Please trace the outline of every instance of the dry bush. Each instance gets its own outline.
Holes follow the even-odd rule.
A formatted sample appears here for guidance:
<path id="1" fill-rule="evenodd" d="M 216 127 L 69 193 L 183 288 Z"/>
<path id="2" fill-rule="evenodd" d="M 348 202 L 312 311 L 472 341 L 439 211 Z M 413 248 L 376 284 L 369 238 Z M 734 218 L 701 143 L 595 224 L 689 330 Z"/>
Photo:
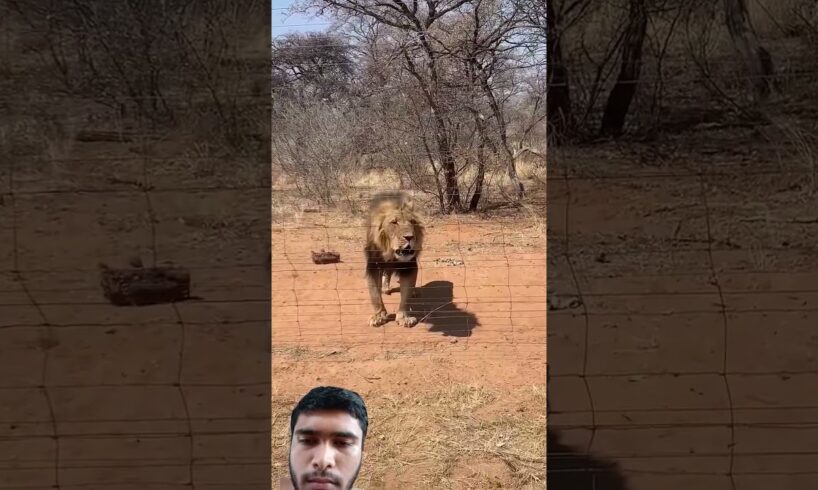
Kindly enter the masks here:
<path id="1" fill-rule="evenodd" d="M 252 49 L 258 40 L 249 38 L 247 33 L 259 31 L 248 26 L 259 25 L 258 16 L 265 14 L 263 3 L 253 2 L 234 3 L 226 0 L 142 2 L 131 0 L 116 3 L 93 0 L 75 0 L 67 3 L 19 0 L 9 3 L 20 35 L 15 38 L 16 49 L 31 55 L 19 75 L 30 77 L 24 83 L 40 87 L 49 92 L 60 92 L 76 100 L 91 101 L 106 109 L 106 123 L 118 118 L 142 131 L 160 131 L 175 127 L 195 127 L 239 150 L 251 139 L 258 140 L 262 128 L 269 124 L 268 115 L 256 97 L 266 97 L 269 79 L 259 79 L 259 57 Z"/>
<path id="2" fill-rule="evenodd" d="M 780 96 L 803 90 L 803 70 L 815 68 L 813 63 L 808 64 L 798 44 L 814 49 L 816 3 L 803 0 L 784 0 L 772 4 L 768 2 L 746 2 L 750 21 L 736 31 L 737 17 L 729 15 L 723 1 L 634 0 L 630 2 L 575 0 L 556 0 L 552 3 L 556 16 L 553 31 L 561 65 L 567 70 L 570 105 L 569 139 L 592 140 L 599 135 L 603 113 L 613 97 L 618 72 L 623 65 L 624 39 L 631 17 L 628 5 L 640 4 L 646 9 L 648 21 L 641 53 L 639 75 L 635 82 L 636 92 L 628 110 L 624 131 L 636 136 L 649 136 L 670 128 L 677 130 L 691 124 L 736 116 L 758 120 L 761 114 L 774 109 Z M 563 97 L 557 87 L 552 87 L 549 97 Z"/>
<path id="3" fill-rule="evenodd" d="M 401 175 L 401 183 L 436 199 L 442 212 L 476 211 L 483 203 L 490 167 L 502 163 L 508 179 L 519 189 L 510 196 L 516 201 L 525 194 L 516 172 L 515 143 L 531 138 L 530 124 L 542 123 L 542 116 L 531 118 L 524 108 L 530 101 L 519 96 L 534 86 L 544 92 L 543 84 L 518 84 L 522 79 L 531 78 L 544 63 L 540 52 L 530 47 L 523 32 L 530 29 L 521 4 L 511 0 L 477 0 L 471 1 L 433 0 L 415 9 L 395 9 L 385 4 L 362 4 L 345 0 L 301 0 L 299 8 L 319 10 L 340 22 L 335 39 L 343 39 L 354 47 L 356 69 L 352 72 L 354 89 L 343 94 L 367 111 L 369 134 L 377 135 L 373 144 L 363 145 L 362 153 L 379 168 L 387 167 Z M 545 104 L 532 104 L 543 114 Z M 279 60 L 287 60 L 286 56 L 273 56 Z"/>
<path id="4" fill-rule="evenodd" d="M 342 104 L 282 102 L 276 111 L 272 136 L 273 165 L 278 167 L 290 177 L 302 197 L 306 197 L 328 205 L 336 204 L 339 199 L 349 198 L 349 192 L 359 173 L 359 159 L 357 140 L 359 129 L 357 111 Z"/>

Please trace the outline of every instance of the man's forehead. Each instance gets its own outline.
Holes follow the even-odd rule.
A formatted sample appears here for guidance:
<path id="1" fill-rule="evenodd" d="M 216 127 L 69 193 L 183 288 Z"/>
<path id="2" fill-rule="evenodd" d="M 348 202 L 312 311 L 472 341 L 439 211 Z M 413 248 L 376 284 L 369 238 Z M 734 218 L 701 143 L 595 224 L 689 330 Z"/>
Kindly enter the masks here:
<path id="1" fill-rule="evenodd" d="M 302 412 L 299 416 L 295 426 L 295 431 L 306 430 L 329 433 L 336 432 L 350 432 L 360 437 L 362 433 L 361 429 L 357 420 L 347 412 L 340 410 L 321 410 L 317 411 Z"/>

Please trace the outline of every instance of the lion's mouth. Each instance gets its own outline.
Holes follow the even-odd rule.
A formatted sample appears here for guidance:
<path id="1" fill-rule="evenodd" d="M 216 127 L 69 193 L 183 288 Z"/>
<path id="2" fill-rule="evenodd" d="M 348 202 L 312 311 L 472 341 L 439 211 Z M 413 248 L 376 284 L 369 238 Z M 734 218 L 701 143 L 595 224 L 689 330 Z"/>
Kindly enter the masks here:
<path id="1" fill-rule="evenodd" d="M 411 258 L 415 254 L 415 250 L 412 248 L 411 244 L 407 244 L 402 247 L 394 251 L 396 256 L 402 258 Z"/>

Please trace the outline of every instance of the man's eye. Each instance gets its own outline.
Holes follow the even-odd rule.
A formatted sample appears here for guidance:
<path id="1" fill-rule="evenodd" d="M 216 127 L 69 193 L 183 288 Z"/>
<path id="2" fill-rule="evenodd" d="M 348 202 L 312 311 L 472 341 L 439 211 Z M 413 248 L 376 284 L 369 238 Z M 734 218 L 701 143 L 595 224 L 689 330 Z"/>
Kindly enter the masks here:
<path id="1" fill-rule="evenodd" d="M 299 442 L 306 445 L 313 445 L 316 443 L 315 439 L 311 438 L 301 438 Z"/>

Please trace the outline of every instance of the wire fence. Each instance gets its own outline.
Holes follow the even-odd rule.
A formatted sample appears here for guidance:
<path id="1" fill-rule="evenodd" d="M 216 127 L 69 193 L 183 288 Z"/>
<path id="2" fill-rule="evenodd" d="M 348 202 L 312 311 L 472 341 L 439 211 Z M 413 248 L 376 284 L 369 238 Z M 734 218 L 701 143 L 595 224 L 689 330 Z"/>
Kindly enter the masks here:
<path id="1" fill-rule="evenodd" d="M 370 301 L 364 272 L 366 265 L 363 249 L 367 230 L 362 218 L 344 222 L 342 217 L 331 217 L 331 213 L 303 215 L 298 222 L 274 224 L 272 266 L 273 290 L 273 344 L 278 350 L 311 345 L 365 349 L 373 355 L 395 357 L 437 355 L 456 355 L 458 359 L 506 359 L 509 353 L 508 349 L 544 360 L 545 348 L 545 275 L 538 272 L 545 267 L 545 244 L 542 227 L 532 218 L 481 220 L 461 216 L 424 218 L 425 238 L 420 258 L 416 294 L 408 303 L 410 314 L 419 320 L 419 325 L 411 329 L 400 328 L 392 321 L 379 328 L 370 327 L 367 320 L 376 311 Z M 333 264 L 314 264 L 310 255 L 320 250 L 338 251 L 341 262 Z M 390 314 L 395 314 L 400 295 L 396 276 L 390 292 L 382 294 Z M 425 348 L 438 343 L 459 345 L 443 352 Z"/>
<path id="2" fill-rule="evenodd" d="M 649 125 L 669 132 L 677 116 L 686 133 L 648 144 L 598 143 L 598 154 L 592 144 L 549 152 L 548 201 L 535 197 L 529 204 L 548 209 L 548 253 L 523 250 L 508 239 L 488 261 L 469 260 L 468 238 L 500 227 L 508 238 L 514 225 L 455 217 L 432 231 L 452 237 L 452 246 L 431 243 L 422 260 L 425 279 L 448 281 L 457 292 L 450 297 L 476 327 L 457 340 L 469 358 L 534 363 L 538 358 L 519 354 L 539 342 L 546 313 L 549 370 L 548 425 L 568 446 L 548 446 L 548 478 L 555 488 L 812 488 L 818 481 L 813 427 L 818 421 L 818 400 L 809 388 L 818 376 L 811 325 L 815 323 L 814 214 L 809 187 L 816 168 L 801 140 L 783 138 L 776 123 L 732 123 L 724 110 L 717 124 L 685 113 L 728 104 L 706 88 L 716 83 L 741 94 L 736 84 L 753 82 L 738 59 L 730 52 L 711 58 L 713 71 L 696 70 L 694 56 L 666 55 L 659 76 L 646 69 L 635 83 L 642 85 L 628 117 L 632 122 L 646 108 L 637 103 L 655 85 L 662 88 L 662 102 Z M 305 213 L 301 224 L 274 230 L 274 242 L 298 255 L 278 264 L 276 284 L 292 283 L 285 300 L 294 313 L 280 309 L 283 342 L 308 346 L 314 337 L 372 349 L 376 337 L 364 329 L 369 309 L 362 276 L 363 258 L 359 245 L 365 231 L 348 225 L 352 239 Z M 796 60 L 799 53 L 790 53 L 771 79 L 790 84 L 771 112 L 799 114 L 804 128 L 810 125 L 806 104 L 795 96 L 816 69 Z M 418 337 L 387 324 L 373 349 L 388 355 L 408 350 L 409 356 L 441 354 L 428 342 L 412 350 L 407 347 Z M 340 244 L 344 266 L 312 266 L 308 260 L 311 244 L 317 249 Z M 516 282 L 548 264 L 548 287 L 537 292 L 513 290 L 528 283 Z M 327 284 L 326 296 L 313 296 L 289 273 Z M 573 77 L 587 69 L 591 79 L 601 74 L 588 62 L 568 65 Z M 509 282 L 491 280 L 491 270 L 507 270 Z M 373 93 L 390 95 L 404 88 L 377 86 Z M 617 486 L 611 472 L 624 476 L 628 487 Z M 588 114 L 602 114 L 601 95 Z M 573 94 L 588 89 L 572 77 Z M 577 484 L 577 475 L 589 476 L 595 483 Z M 453 315 L 433 311 L 440 321 L 449 321 Z M 659 147 L 671 156 L 650 156 Z M 619 468 L 610 469 L 603 460 L 613 460 Z M 329 331 L 316 326 L 333 323 Z M 331 355 L 318 361 L 335 362 Z"/>
<path id="3" fill-rule="evenodd" d="M 3 164 L 0 177 L 0 351 L 4 373 L 0 378 L 0 488 L 269 488 L 270 480 L 270 293 L 267 257 L 269 249 L 269 184 L 253 180 L 269 171 L 269 152 L 246 156 L 238 163 L 220 155 L 186 155 L 184 141 L 174 146 L 172 137 L 157 145 L 143 133 L 140 141 L 71 143 L 62 154 L 22 153 L 4 133 Z M 114 307 L 103 295 L 98 260 L 113 268 L 128 267 L 129 258 L 144 259 L 144 268 L 172 264 L 190 271 L 192 300 L 136 307 Z M 235 181 L 206 170 L 215 164 L 232 165 L 232 174 L 257 165 L 260 170 Z M 44 136 L 42 144 L 58 143 Z"/>
<path id="4" fill-rule="evenodd" d="M 627 488 L 686 488 L 694 482 L 708 488 L 811 488 L 818 479 L 814 440 L 818 400 L 810 388 L 818 375 L 814 352 L 817 290 L 813 286 L 817 272 L 814 266 L 815 224 L 808 182 L 810 169 L 794 154 L 777 161 L 778 171 L 766 167 L 764 152 L 742 165 L 721 164 L 729 153 L 692 153 L 690 168 L 658 180 L 629 163 L 616 162 L 618 170 L 593 163 L 593 149 L 549 160 L 548 296 L 558 308 L 549 312 L 549 430 L 559 434 L 561 445 L 549 446 L 549 481 L 583 473 L 605 488 L 623 488 L 612 475 L 624 476 Z M 591 458 L 601 458 L 617 463 L 618 469 Z M 759 150 L 758 142 L 746 142 L 749 151 Z"/>
<path id="5" fill-rule="evenodd" d="M 275 226 L 270 270 L 264 258 L 265 243 L 258 237 L 236 238 L 235 232 L 210 234 L 190 228 L 200 224 L 191 218 L 203 201 L 188 199 L 200 193 L 200 187 L 164 186 L 151 171 L 155 163 L 173 167 L 172 159 L 136 156 L 130 161 L 142 170 L 137 186 L 123 186 L 71 189 L 71 182 L 43 183 L 37 191 L 20 191 L 14 161 L 3 176 L 4 230 L 8 264 L 0 275 L 0 326 L 4 359 L 20 361 L 0 386 L 0 397 L 11 400 L 0 414 L 0 440 L 19 451 L 0 462 L 3 488 L 167 486 L 247 488 L 269 482 L 250 478 L 269 470 L 269 460 L 254 456 L 269 432 L 269 412 L 259 409 L 258 396 L 269 393 L 269 369 L 254 363 L 269 358 L 270 293 L 265 272 L 271 271 L 273 283 L 273 350 L 279 354 L 289 348 L 373 348 L 392 359 L 430 355 L 426 348 L 446 336 L 459 340 L 460 359 L 503 360 L 510 354 L 503 347 L 522 349 L 543 361 L 545 350 L 545 275 L 530 272 L 544 267 L 544 241 L 535 226 L 528 230 L 516 220 L 433 222 L 428 225 L 430 245 L 424 249 L 420 280 L 423 299 L 412 304 L 420 310 L 432 308 L 418 328 L 399 332 L 392 323 L 377 330 L 368 327 L 369 303 L 355 293 L 366 294 L 358 235 L 364 232 L 359 226 Z M 142 251 L 148 266 L 172 262 L 191 270 L 194 301 L 138 308 L 117 308 L 103 299 L 98 268 L 87 260 L 94 249 L 113 267 L 133 250 Z M 108 207 L 113 216 L 136 217 L 140 240 L 117 233 L 111 216 L 94 216 L 91 210 Z M 309 260 L 309 250 L 321 247 L 343 250 L 343 263 L 318 267 Z M 230 195 L 247 198 L 248 188 L 222 188 L 203 199 L 205 203 L 234 203 Z M 256 247 L 260 257 L 215 264 L 235 249 Z M 43 223 L 72 224 L 74 236 L 53 231 Z M 241 224 L 241 209 L 231 218 Z M 65 159 L 79 166 L 84 158 Z M 517 251 L 520 241 L 534 242 Z M 456 270 L 463 282 L 451 278 Z M 230 221 L 223 215 L 213 222 Z"/>
<path id="6" fill-rule="evenodd" d="M 352 349 L 393 360 L 431 356 L 480 361 L 543 363 L 546 344 L 545 316 L 549 319 L 550 426 L 579 442 L 584 450 L 614 458 L 635 486 L 666 488 L 647 477 L 711 477 L 727 481 L 731 488 L 750 488 L 745 479 L 788 474 L 815 475 L 818 400 L 811 389 L 818 374 L 812 354 L 814 347 L 814 223 L 805 194 L 770 201 L 771 191 L 755 197 L 768 204 L 761 215 L 724 189 L 743 184 L 766 189 L 769 177 L 784 187 L 815 172 L 809 165 L 733 162 L 666 169 L 597 170 L 555 165 L 549 170 L 549 254 L 536 217 L 481 220 L 459 216 L 431 220 L 420 264 L 419 295 L 410 303 L 421 324 L 411 329 L 367 326 L 372 311 L 363 274 L 363 226 L 305 212 L 296 224 L 273 224 L 270 268 L 265 260 L 268 224 L 255 222 L 239 204 L 258 197 L 259 209 L 268 210 L 269 185 L 186 183 L 154 173 L 156 165 L 174 165 L 176 157 L 125 155 L 51 159 L 81 174 L 83 164 L 124 162 L 140 169 L 134 182 L 115 185 L 87 174 L 75 181 L 32 186 L 29 173 L 14 157 L 3 174 L 0 255 L 7 265 L 0 267 L 0 347 L 7 368 L 0 389 L 0 439 L 13 456 L 0 460 L 0 488 L 142 488 L 146 485 L 243 488 L 269 486 L 269 460 L 255 455 L 269 444 L 269 405 L 257 401 L 269 394 L 269 367 L 253 362 L 268 359 L 270 340 L 275 354 L 315 352 L 312 362 L 337 362 Z M 152 266 L 170 258 L 193 272 L 195 301 L 138 309 L 115 308 L 102 299 L 96 265 L 80 261 L 92 252 L 120 261 L 133 248 L 146 252 Z M 635 203 L 616 198 L 640 191 L 642 205 L 664 198 L 651 215 L 616 217 Z M 734 238 L 722 232 L 727 222 L 743 221 L 746 226 L 775 226 L 780 231 L 757 239 L 751 230 Z M 36 229 L 38 223 L 64 224 L 79 235 L 74 244 Z M 316 265 L 309 254 L 322 248 L 341 252 L 341 264 Z M 123 226 L 96 210 L 118 205 L 129 235 L 113 246 L 105 241 L 123 235 Z M 96 214 L 97 224 L 77 232 L 81 219 Z M 398 294 L 394 291 L 385 301 L 393 313 Z M 785 76 L 802 79 L 813 73 L 806 69 Z M 190 219 L 209 212 L 222 214 L 211 220 Z M 544 208 L 545 198 L 533 198 L 528 205 Z M 788 433 L 788 440 L 771 438 L 772 431 Z M 211 157 L 185 157 L 187 162 L 217 160 Z M 141 238 L 136 247 L 131 241 L 134 227 Z M 192 196 L 205 195 L 211 209 Z M 733 74 L 710 79 L 735 80 Z"/>
<path id="7" fill-rule="evenodd" d="M 397 331 L 393 322 L 379 329 L 370 328 L 360 243 L 364 230 L 354 225 L 332 225 L 328 214 L 320 225 L 273 226 L 273 257 L 267 262 L 269 224 L 252 214 L 269 212 L 269 185 L 232 183 L 196 175 L 198 168 L 226 162 L 221 157 L 165 155 L 158 149 L 128 143 L 114 152 L 108 142 L 103 156 L 77 142 L 68 156 L 14 155 L 2 172 L 2 241 L 0 257 L 0 331 L 2 356 L 10 367 L 0 386 L 6 410 L 0 410 L 0 440 L 15 451 L 0 461 L 1 488 L 120 488 L 164 485 L 190 488 L 268 485 L 270 459 L 257 457 L 259 447 L 269 447 L 269 405 L 258 401 L 269 395 L 269 371 L 270 321 L 269 271 L 273 280 L 273 350 L 278 355 L 290 348 L 362 348 L 394 360 L 432 355 L 429 345 L 442 344 L 460 359 L 505 361 L 512 355 L 526 354 L 534 365 L 543 364 L 545 351 L 545 285 L 542 228 L 529 220 L 476 220 L 460 217 L 448 222 L 432 219 L 427 225 L 429 240 L 421 262 L 420 297 L 411 306 L 423 313 L 421 327 Z M 137 308 L 114 307 L 104 299 L 99 282 L 98 260 L 117 268 L 133 255 L 142 256 L 146 267 L 172 262 L 191 271 L 193 301 Z M 309 260 L 309 251 L 322 247 L 341 250 L 343 263 L 318 267 Z M 71 168 L 58 178 L 48 172 L 55 168 Z"/>

